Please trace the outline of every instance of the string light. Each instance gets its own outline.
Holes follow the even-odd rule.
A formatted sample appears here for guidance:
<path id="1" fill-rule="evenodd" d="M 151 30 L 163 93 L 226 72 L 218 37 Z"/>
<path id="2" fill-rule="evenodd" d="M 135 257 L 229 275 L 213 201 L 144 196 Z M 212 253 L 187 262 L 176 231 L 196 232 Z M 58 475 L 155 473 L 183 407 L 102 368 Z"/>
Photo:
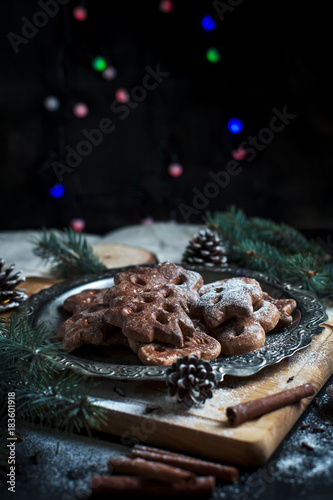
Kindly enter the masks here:
<path id="1" fill-rule="evenodd" d="M 243 124 L 241 120 L 237 118 L 231 118 L 228 122 L 228 129 L 231 133 L 236 134 L 240 133 L 241 132 L 243 128 Z"/>
<path id="2" fill-rule="evenodd" d="M 206 59 L 211 63 L 218 63 L 221 59 L 221 55 L 218 49 L 214 47 L 212 47 L 208 49 L 206 53 Z"/>
<path id="3" fill-rule="evenodd" d="M 180 177 L 183 173 L 183 167 L 181 164 L 177 163 L 171 163 L 168 167 L 168 172 L 171 177 L 176 177 L 174 178 Z"/>
<path id="4" fill-rule="evenodd" d="M 204 16 L 201 22 L 203 28 L 208 31 L 212 31 L 215 29 L 216 29 L 217 24 L 215 20 L 209 15 L 205 15 L 207 16 Z"/>
<path id="5" fill-rule="evenodd" d="M 73 10 L 73 15 L 76 20 L 80 22 L 81 22 L 85 21 L 88 17 L 88 11 L 86 7 L 82 6 L 76 6 Z"/>
<path id="6" fill-rule="evenodd" d="M 231 154 L 234 159 L 238 161 L 242 161 L 246 158 L 247 154 L 247 149 L 243 148 L 245 147 L 240 147 L 235 150 L 231 151 Z"/>
<path id="7" fill-rule="evenodd" d="M 102 73 L 103 78 L 107 80 L 111 80 L 115 79 L 117 75 L 117 71 L 115 67 L 111 66 L 108 66 Z"/>
<path id="8" fill-rule="evenodd" d="M 78 118 L 82 118 L 88 115 L 89 111 L 89 110 L 88 106 L 85 103 L 79 102 L 75 104 L 73 108 L 73 114 Z"/>
<path id="9" fill-rule="evenodd" d="M 49 188 L 49 194 L 54 198 L 59 198 L 63 196 L 65 191 L 64 187 L 62 184 L 58 183 L 53 186 Z"/>
<path id="10" fill-rule="evenodd" d="M 92 61 L 92 66 L 94 70 L 100 72 L 104 71 L 107 67 L 107 62 L 105 58 L 101 56 L 96 56 Z"/>
<path id="11" fill-rule="evenodd" d="M 129 101 L 130 97 L 130 96 L 126 89 L 122 88 L 119 88 L 115 93 L 115 98 L 118 102 L 125 103 Z"/>
<path id="12" fill-rule="evenodd" d="M 162 0 L 159 4 L 159 9 L 164 13 L 169 13 L 173 10 L 174 6 L 173 2 L 170 0 Z"/>
<path id="13" fill-rule="evenodd" d="M 70 222 L 70 227 L 76 231 L 78 232 L 82 232 L 85 229 L 86 223 L 84 219 L 77 218 L 79 219 L 72 219 Z"/>
<path id="14" fill-rule="evenodd" d="M 45 107 L 47 111 L 53 112 L 59 109 L 60 105 L 60 101 L 59 100 L 56 96 L 50 95 L 46 97 L 44 101 L 44 107 Z"/>

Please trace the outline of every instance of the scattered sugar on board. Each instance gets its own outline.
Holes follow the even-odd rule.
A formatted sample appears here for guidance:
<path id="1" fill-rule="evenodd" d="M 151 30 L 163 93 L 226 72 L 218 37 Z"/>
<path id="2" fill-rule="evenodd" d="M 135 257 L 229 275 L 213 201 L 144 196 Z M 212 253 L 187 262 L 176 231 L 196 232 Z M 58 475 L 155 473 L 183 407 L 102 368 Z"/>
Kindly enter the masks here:
<path id="1" fill-rule="evenodd" d="M 195 427 L 196 417 L 207 419 L 221 423 L 226 421 L 225 409 L 229 406 L 234 405 L 246 400 L 249 400 L 299 385 L 310 381 L 312 372 L 316 366 L 326 364 L 333 365 L 325 344 L 310 354 L 308 349 L 301 350 L 291 357 L 272 367 L 267 367 L 253 376 L 240 378 L 228 376 L 217 387 L 213 393 L 213 398 L 206 401 L 205 405 L 195 406 L 188 410 L 167 395 L 164 385 L 158 384 L 152 386 L 150 391 L 140 390 L 142 383 L 134 382 L 123 387 L 125 399 L 141 403 L 143 407 L 159 407 L 149 415 L 154 419 L 169 421 L 171 415 L 173 423 L 187 427 Z M 232 435 L 233 431 L 226 428 L 220 431 Z M 124 400 L 124 396 L 118 399 Z"/>
<path id="2" fill-rule="evenodd" d="M 134 383 L 127 385 L 125 390 L 126 398 L 134 402 L 160 407 L 162 411 L 154 413 L 154 417 L 163 418 L 163 414 L 167 419 L 173 413 L 173 421 L 177 420 L 179 425 L 183 422 L 187 424 L 191 415 L 206 418 L 220 420 L 225 420 L 225 410 L 228 406 L 235 405 L 243 401 L 257 398 L 272 393 L 284 390 L 304 383 L 309 382 L 309 370 L 301 369 L 305 367 L 311 368 L 313 360 L 320 363 L 329 362 L 324 352 L 319 353 L 315 352 L 309 359 L 309 355 L 306 350 L 301 353 L 297 353 L 298 360 L 292 358 L 285 360 L 288 365 L 288 373 L 280 373 L 284 371 L 282 365 L 276 365 L 265 369 L 251 377 L 240 378 L 232 377 L 226 377 L 224 381 L 220 383 L 213 393 L 213 398 L 206 401 L 205 405 L 195 406 L 188 410 L 184 407 L 168 396 L 164 386 L 159 386 L 154 390 L 148 392 L 139 390 L 139 384 Z M 296 377 L 287 384 L 288 378 L 294 376 Z M 269 392 L 266 391 L 269 386 L 270 388 Z"/>
<path id="3" fill-rule="evenodd" d="M 318 424 L 318 418 L 314 415 L 309 415 L 304 422 L 291 437 L 287 449 L 281 457 L 275 462 L 276 476 L 281 478 L 285 481 L 298 484 L 317 477 L 321 479 L 332 477 L 333 471 L 333 428 L 332 424 L 333 406 L 333 402 L 329 400 L 328 396 L 324 396 L 321 401 L 321 404 L 331 408 L 331 418 L 330 422 L 326 422 L 320 419 Z M 318 433 L 318 429 L 323 430 Z M 320 414 L 320 407 L 318 411 Z"/>

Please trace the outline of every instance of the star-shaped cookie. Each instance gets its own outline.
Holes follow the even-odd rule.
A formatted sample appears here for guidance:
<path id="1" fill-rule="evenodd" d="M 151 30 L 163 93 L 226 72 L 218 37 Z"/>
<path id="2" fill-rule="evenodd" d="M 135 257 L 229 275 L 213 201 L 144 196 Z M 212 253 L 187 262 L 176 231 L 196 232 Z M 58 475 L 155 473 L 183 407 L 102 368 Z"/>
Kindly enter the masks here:
<path id="1" fill-rule="evenodd" d="M 195 328 L 193 323 L 188 314 L 188 309 L 186 299 L 186 294 L 175 285 L 166 285 L 160 288 L 136 294 L 128 294 L 110 299 L 108 308 L 104 315 L 104 320 L 109 324 L 120 327 L 125 336 L 137 341 L 147 343 L 156 340 L 182 347 L 184 343 L 184 335 L 191 336 L 194 334 Z"/>
<path id="2" fill-rule="evenodd" d="M 204 285 L 199 289 L 200 298 L 191 305 L 190 312 L 191 317 L 196 318 L 202 318 L 212 328 L 214 328 L 231 318 L 250 318 L 253 314 L 253 304 L 262 298 L 263 292 L 260 285 L 256 280 L 248 278 L 237 277 L 214 282 L 210 284 Z"/>

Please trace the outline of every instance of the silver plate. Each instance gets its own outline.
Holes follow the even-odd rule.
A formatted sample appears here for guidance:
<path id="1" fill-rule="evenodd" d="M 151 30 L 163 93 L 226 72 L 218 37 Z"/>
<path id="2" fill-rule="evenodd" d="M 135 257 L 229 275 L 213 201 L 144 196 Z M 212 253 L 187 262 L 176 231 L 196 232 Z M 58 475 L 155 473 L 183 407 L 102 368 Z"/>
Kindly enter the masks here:
<path id="1" fill-rule="evenodd" d="M 257 272 L 239 268 L 228 267 L 216 269 L 208 269 L 204 267 L 190 267 L 201 273 L 206 283 L 237 276 L 244 276 L 256 279 L 261 283 L 262 289 L 275 298 L 294 298 L 297 302 L 297 308 L 293 314 L 293 323 L 285 329 L 267 335 L 266 344 L 261 348 L 251 353 L 226 358 L 220 357 L 211 362 L 217 381 L 222 381 L 225 374 L 237 376 L 249 376 L 255 374 L 263 368 L 277 363 L 309 345 L 314 335 L 320 334 L 325 328 L 321 326 L 328 318 L 325 308 L 321 301 L 312 293 L 281 282 L 276 278 L 267 276 Z M 166 367 L 155 367 L 138 364 L 138 357 L 129 350 L 123 347 L 103 348 L 103 354 L 100 347 L 88 345 L 77 349 L 74 354 L 66 354 L 61 351 L 52 358 L 59 368 L 69 368 L 81 374 L 112 379 L 141 380 L 160 380 L 165 378 Z M 116 273 L 129 268 L 111 269 L 101 274 L 59 283 L 34 295 L 28 299 L 19 313 L 27 316 L 32 327 L 44 323 L 50 331 L 50 341 L 55 338 L 55 332 L 60 323 L 69 316 L 62 310 L 62 304 L 67 297 L 88 288 L 104 288 L 114 286 L 113 278 Z M 134 269 L 139 266 L 130 266 Z"/>

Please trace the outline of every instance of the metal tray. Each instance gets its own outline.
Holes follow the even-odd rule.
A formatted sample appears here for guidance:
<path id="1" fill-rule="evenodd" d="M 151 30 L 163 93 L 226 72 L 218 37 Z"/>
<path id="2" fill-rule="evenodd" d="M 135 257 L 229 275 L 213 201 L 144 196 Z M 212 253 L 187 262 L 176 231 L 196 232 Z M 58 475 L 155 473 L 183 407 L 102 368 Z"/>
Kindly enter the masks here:
<path id="1" fill-rule="evenodd" d="M 297 302 L 297 308 L 293 314 L 294 322 L 283 330 L 268 334 L 265 345 L 261 348 L 248 354 L 229 357 L 219 357 L 211 362 L 217 381 L 222 381 L 225 374 L 237 376 L 250 376 L 267 366 L 275 364 L 310 344 L 314 335 L 320 334 L 325 328 L 321 326 L 328 318 L 324 305 L 313 293 L 281 282 L 276 278 L 242 268 L 229 267 L 208 269 L 204 267 L 191 267 L 190 269 L 200 272 L 206 283 L 237 276 L 244 276 L 256 279 L 260 282 L 262 289 L 275 298 L 294 298 Z M 89 345 L 81 347 L 71 354 L 67 354 L 61 351 L 52 358 L 59 368 L 69 368 L 81 374 L 112 379 L 135 380 L 161 380 L 165 378 L 166 367 L 156 366 L 144 366 L 133 352 L 123 347 L 104 348 Z M 87 288 L 106 288 L 114 285 L 113 277 L 117 273 L 130 268 L 134 269 L 140 266 L 131 266 L 123 269 L 111 269 L 101 274 L 88 276 L 76 280 L 61 282 L 30 297 L 21 309 L 20 313 L 28 316 L 29 323 L 34 326 L 44 323 L 50 331 L 50 343 L 55 337 L 55 332 L 60 323 L 69 316 L 62 310 L 62 304 L 66 298 Z"/>

